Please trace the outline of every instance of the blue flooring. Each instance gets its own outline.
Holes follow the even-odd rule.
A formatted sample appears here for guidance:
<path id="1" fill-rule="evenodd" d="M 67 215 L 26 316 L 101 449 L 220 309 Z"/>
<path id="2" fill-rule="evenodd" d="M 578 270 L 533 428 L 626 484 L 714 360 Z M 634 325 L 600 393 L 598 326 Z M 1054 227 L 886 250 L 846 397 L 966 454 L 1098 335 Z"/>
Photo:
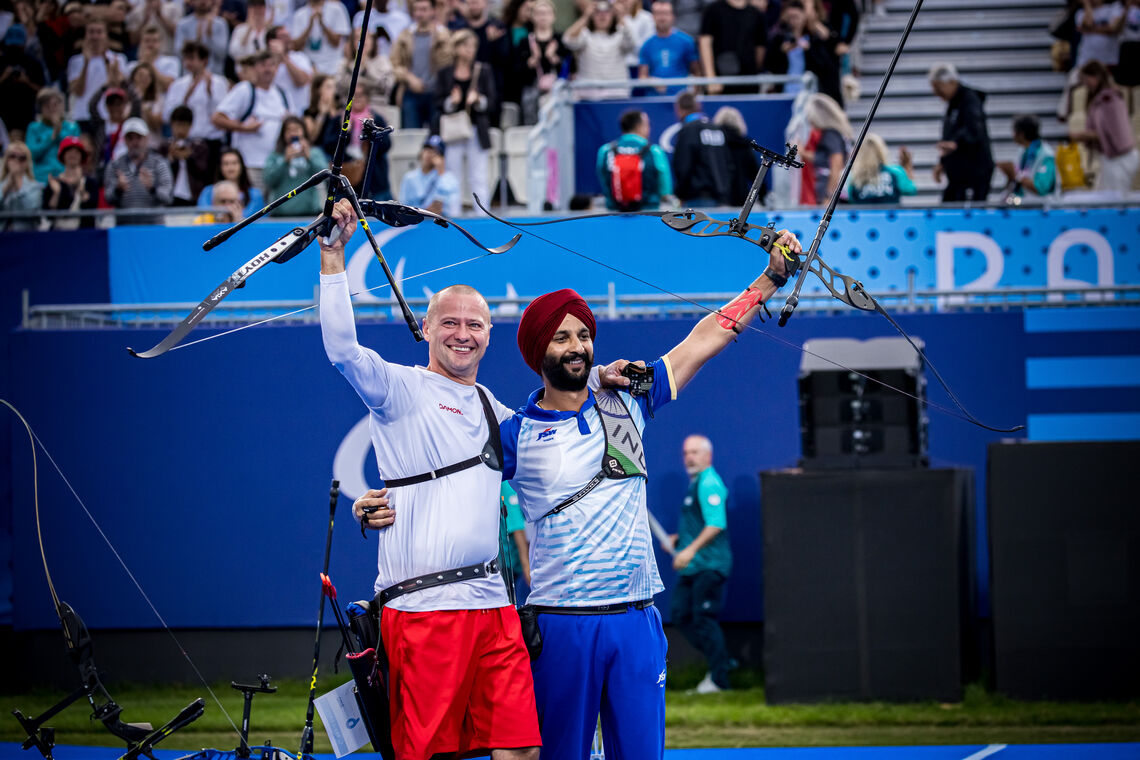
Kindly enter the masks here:
<path id="1" fill-rule="evenodd" d="M 1140 760 L 1140 743 L 1104 743 L 1100 744 L 1038 744 L 884 747 L 792 748 L 716 749 L 690 749 L 665 751 L 665 760 L 982 760 L 988 758 L 995 760 Z M 116 760 L 123 752 L 117 748 L 58 745 L 53 753 L 55 760 Z M 0 743 L 0 760 L 33 760 L 39 757 L 35 750 L 23 751 L 18 743 Z M 183 750 L 158 750 L 154 753 L 157 760 L 174 760 L 188 753 Z M 317 754 L 315 760 L 336 760 L 332 754 Z"/>

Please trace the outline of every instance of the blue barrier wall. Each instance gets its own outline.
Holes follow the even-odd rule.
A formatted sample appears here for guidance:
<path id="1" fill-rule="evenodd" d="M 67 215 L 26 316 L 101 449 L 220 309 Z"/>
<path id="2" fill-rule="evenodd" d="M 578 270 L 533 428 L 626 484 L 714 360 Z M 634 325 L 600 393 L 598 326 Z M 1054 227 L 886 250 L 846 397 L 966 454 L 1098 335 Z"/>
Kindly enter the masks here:
<path id="1" fill-rule="evenodd" d="M 1140 283 L 1140 208 L 1074 210 L 841 210 L 834 216 L 820 250 L 826 261 L 843 273 L 861 279 L 872 292 L 906 289 L 910 272 L 918 289 L 979 289 Z M 481 255 L 481 251 L 450 230 L 422 223 L 419 227 L 395 229 L 378 226 L 376 232 L 386 256 L 411 297 L 419 296 L 457 281 L 467 282 L 489 296 L 537 294 L 562 285 L 571 285 L 584 294 L 602 295 L 612 280 L 621 293 L 650 293 L 651 287 L 579 258 L 528 234 L 506 254 L 484 257 L 427 277 L 414 276 Z M 765 266 L 758 250 L 737 240 L 685 238 L 651 217 L 578 221 L 532 229 L 547 240 L 591 255 L 661 287 L 680 292 L 736 292 Z M 197 302 L 243 263 L 291 228 L 284 223 L 265 223 L 249 228 L 218 249 L 204 254 L 200 246 L 218 227 L 157 228 L 126 227 L 110 230 L 110 276 L 112 300 L 117 303 Z M 227 300 L 312 299 L 317 261 L 313 250 L 282 266 L 269 265 Z M 383 285 L 383 274 L 359 232 L 350 243 L 350 279 L 353 292 Z M 794 230 L 807 246 L 819 223 L 819 212 L 802 211 L 773 214 L 770 222 Z M 514 231 L 492 219 L 463 220 L 486 245 L 506 243 Z M 825 292 L 809 278 L 804 292 Z M 385 286 L 369 297 L 384 300 L 389 297 Z M 753 214 L 755 224 L 766 220 L 761 210 Z"/>
<path id="2" fill-rule="evenodd" d="M 161 331 L 17 332 L 11 336 L 12 397 L 170 625 L 192 627 L 299 626 L 311 624 L 311 601 L 322 557 L 328 484 L 339 449 L 343 459 L 337 474 L 347 486 L 375 469 L 370 455 L 350 434 L 365 414 L 358 399 L 324 357 L 317 326 L 265 327 L 241 332 L 150 361 L 131 360 L 123 348 L 157 342 Z M 1140 392 L 1135 360 L 1140 344 L 1140 309 L 1089 309 L 1047 312 L 905 316 L 901 323 L 921 339 L 963 402 L 981 419 L 1003 425 L 1052 420 L 1039 431 L 1062 431 L 1065 437 L 1135 437 Z M 801 354 L 793 348 L 750 331 L 698 375 L 676 403 L 660 413 L 647 434 L 651 508 L 671 529 L 686 482 L 678 453 L 685 434 L 704 431 L 716 445 L 716 465 L 731 491 L 729 521 L 736 561 L 725 610 L 727 620 L 762 620 L 759 470 L 793 465 L 799 456 L 796 380 Z M 60 596 L 77 608 L 92 627 L 156 628 L 155 618 L 60 480 L 41 456 L 41 512 L 47 555 Z M 27 440 L 13 431 L 15 625 L 21 628 L 52 628 L 55 623 L 36 544 Z M 981 614 L 988 610 L 988 564 L 984 530 L 985 446 L 1001 437 L 932 411 L 929 442 L 934 463 L 974 467 L 978 477 L 977 551 Z M 602 322 L 597 347 L 599 359 L 653 357 L 673 347 L 692 328 L 692 320 Z M 364 541 L 352 521 L 347 495 L 340 506 L 331 569 L 343 598 L 369 595 L 375 567 L 375 541 Z M 537 382 L 514 346 L 515 325 L 504 320 L 495 327 L 481 378 L 508 404 L 520 403 Z M 810 338 L 890 336 L 891 327 L 875 315 L 803 316 L 780 330 L 770 323 L 762 328 L 797 346 Z M 361 340 L 398 362 L 423 363 L 427 350 L 411 341 L 404 325 L 362 326 Z M 1091 359 L 1109 369 L 1101 373 L 1071 371 Z M 946 406 L 946 395 L 931 383 L 930 400 Z M 671 569 L 662 569 L 667 587 L 674 583 Z"/>
<path id="3" fill-rule="evenodd" d="M 234 581 L 284 597 L 309 577 L 293 575 L 294 559 L 317 551 L 307 530 L 292 532 L 319 504 L 336 448 L 355 424 L 356 401 L 322 359 L 315 329 L 266 328 L 246 332 L 145 363 L 128 360 L 122 347 L 157 342 L 158 330 L 18 334 L 0 337 L 0 394 L 21 405 L 53 451 L 63 445 L 65 472 L 80 468 L 77 489 L 100 505 L 94 512 L 113 521 L 112 538 L 137 537 L 140 556 L 172 599 L 225 582 L 221 569 L 235 569 Z M 975 413 L 1007 424 L 1026 422 L 1031 440 L 1135 438 L 1140 424 L 1140 310 L 1085 309 L 909 318 L 904 323 L 927 341 L 932 357 Z M 903 289 L 910 271 L 920 289 L 1140 283 L 1140 208 L 1073 210 L 840 210 L 821 248 L 828 262 L 877 290 Z M 734 538 L 739 556 L 749 558 L 730 586 L 727 617 L 749 621 L 760 618 L 756 470 L 790 464 L 798 457 L 794 382 L 798 353 L 751 334 L 701 377 L 650 438 L 652 461 L 666 463 L 654 476 L 654 509 L 667 517 L 684 479 L 675 454 L 685 433 L 704 429 L 717 443 L 718 463 L 735 493 Z M 197 301 L 254 253 L 290 228 L 287 224 L 258 224 L 208 255 L 199 246 L 216 228 L 120 228 L 104 231 L 5 235 L 0 250 L 0 284 L 9 327 L 19 319 L 19 290 L 29 287 L 34 303 Z M 422 296 L 453 282 L 466 281 L 490 295 L 535 294 L 563 285 L 600 296 L 612 280 L 621 293 L 650 293 L 651 288 L 529 236 L 507 254 L 485 257 L 450 230 L 423 225 L 399 230 L 380 228 L 377 233 L 409 296 Z M 577 222 L 535 230 L 552 242 L 581 250 L 665 288 L 682 291 L 736 291 L 763 266 L 763 258 L 741 241 L 685 239 L 651 218 Z M 52 625 L 31 543 L 26 440 L 6 413 L 0 447 L 0 522 L 17 526 L 17 619 L 22 626 Z M 98 626 L 151 626 L 154 620 L 123 591 L 122 578 L 63 490 L 50 491 L 51 519 L 69 516 L 47 533 L 70 572 L 109 581 L 106 594 L 88 599 Z M 312 299 L 317 257 L 310 251 L 286 266 L 268 266 L 231 300 Z M 683 321 L 609 324 L 603 357 L 665 351 L 687 328 Z M 484 377 L 508 402 L 521 401 L 534 379 L 514 354 L 512 325 L 501 325 Z M 981 467 L 984 441 L 971 427 L 934 413 L 931 452 L 943 461 Z M 890 328 L 861 316 L 800 317 L 777 335 L 797 343 L 809 337 L 886 335 Z M 185 625 L 256 625 L 257 617 L 232 599 L 217 607 L 207 598 L 180 610 Z M 350 245 L 353 290 L 380 286 L 383 274 L 359 236 Z M 423 361 L 401 325 L 366 330 L 402 361 Z M 372 565 L 366 549 L 351 542 L 351 527 L 338 537 L 341 571 Z M 818 223 L 818 213 L 800 211 L 771 217 L 807 240 Z M 490 245 L 504 242 L 513 231 L 492 220 L 473 219 L 469 226 Z M 272 612 L 270 625 L 300 624 L 306 612 L 286 605 Z M 4 622 L 11 575 L 0 574 L 0 623 Z M 702 410 L 725 408 L 725 399 L 738 406 L 721 420 L 701 417 Z M 286 505 L 288 520 L 274 523 L 274 505 Z M 986 553 L 981 535 L 977 550 L 984 584 Z M 413 275 L 458 262 L 464 265 L 422 277 Z M 984 472 L 979 468 L 979 510 L 984 509 Z M 387 299 L 383 288 L 365 298 Z"/>
<path id="4" fill-rule="evenodd" d="M 24 368 L 9 363 L 9 330 L 22 321 L 22 291 L 28 290 L 31 303 L 43 304 L 108 303 L 110 298 L 107 233 L 101 230 L 78 230 L 48 234 L 32 232 L 4 233 L 0 238 L 0 358 L 0 397 L 7 396 L 12 382 L 10 373 Z M 0 508 L 0 566 L 6 567 L 10 558 L 12 493 L 8 467 L 11 455 L 9 431 L 15 418 L 5 409 L 0 416 L 0 464 Z M 11 624 L 11 574 L 0 574 L 0 625 Z"/>

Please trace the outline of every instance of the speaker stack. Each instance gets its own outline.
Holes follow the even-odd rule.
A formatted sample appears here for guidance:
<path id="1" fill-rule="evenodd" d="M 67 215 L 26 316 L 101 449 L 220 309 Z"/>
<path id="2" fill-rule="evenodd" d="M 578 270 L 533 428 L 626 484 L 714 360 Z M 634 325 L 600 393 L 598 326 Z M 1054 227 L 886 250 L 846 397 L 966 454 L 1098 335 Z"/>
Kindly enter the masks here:
<path id="1" fill-rule="evenodd" d="M 767 700 L 772 703 L 883 699 L 960 701 L 963 657 L 962 621 L 968 609 L 966 514 L 972 510 L 973 472 L 965 469 L 791 471 L 762 473 L 764 584 L 764 657 Z"/>
<path id="2" fill-rule="evenodd" d="M 1140 441 L 1091 441 L 1087 442 L 1015 442 L 992 444 L 988 450 L 988 508 L 992 577 L 991 589 L 996 689 L 1017 698 L 1070 700 L 1131 699 L 1140 696 L 1140 514 L 1135 469 L 1140 458 Z"/>
<path id="3" fill-rule="evenodd" d="M 852 339 L 819 339 L 806 342 L 798 380 L 802 458 L 801 465 L 806 469 L 909 468 L 928 466 L 927 418 L 923 410 L 926 388 L 922 359 L 903 338 L 877 338 L 864 341 Z M 837 369 L 835 363 L 840 363 L 851 369 Z"/>
<path id="4" fill-rule="evenodd" d="M 761 473 L 763 519 L 766 694 L 771 703 L 848 699 L 957 700 L 962 696 L 963 629 L 971 604 L 969 524 L 973 508 L 973 472 L 966 469 L 928 469 L 927 420 L 923 410 L 926 388 L 921 357 L 901 337 L 866 340 L 834 339 L 808 341 L 799 374 L 802 469 Z"/>

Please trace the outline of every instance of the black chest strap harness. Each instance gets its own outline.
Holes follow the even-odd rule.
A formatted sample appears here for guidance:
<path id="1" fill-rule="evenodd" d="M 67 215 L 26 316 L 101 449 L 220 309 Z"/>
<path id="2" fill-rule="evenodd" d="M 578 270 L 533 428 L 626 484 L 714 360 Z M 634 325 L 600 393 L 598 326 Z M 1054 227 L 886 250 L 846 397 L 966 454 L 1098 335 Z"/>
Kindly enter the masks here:
<path id="1" fill-rule="evenodd" d="M 477 385 L 475 387 L 482 404 L 488 428 L 488 439 L 480 453 L 465 460 L 424 473 L 403 478 L 396 478 L 385 480 L 385 486 L 389 489 L 417 484 L 447 476 L 483 464 L 496 471 L 502 471 L 503 455 L 500 434 L 496 415 L 483 389 Z"/>
<path id="2" fill-rule="evenodd" d="M 477 385 L 475 387 L 482 405 L 488 430 L 488 438 L 480 453 L 465 460 L 414 476 L 385 480 L 385 486 L 390 489 L 426 482 L 460 472 L 482 464 L 495 471 L 501 471 L 503 466 L 503 454 L 499 427 L 494 409 L 482 388 Z M 380 591 L 373 599 L 373 609 L 377 611 L 391 600 L 412 592 L 493 575 L 500 571 L 497 558 L 490 561 L 423 575 L 402 581 Z"/>
<path id="3" fill-rule="evenodd" d="M 628 406 L 620 393 L 608 390 L 602 390 L 595 394 L 595 406 L 600 418 L 605 439 L 605 445 L 599 472 L 580 490 L 544 514 L 544 518 L 559 513 L 582 499 L 606 479 L 624 479 L 634 477 L 647 477 L 642 437 L 633 419 Z"/>

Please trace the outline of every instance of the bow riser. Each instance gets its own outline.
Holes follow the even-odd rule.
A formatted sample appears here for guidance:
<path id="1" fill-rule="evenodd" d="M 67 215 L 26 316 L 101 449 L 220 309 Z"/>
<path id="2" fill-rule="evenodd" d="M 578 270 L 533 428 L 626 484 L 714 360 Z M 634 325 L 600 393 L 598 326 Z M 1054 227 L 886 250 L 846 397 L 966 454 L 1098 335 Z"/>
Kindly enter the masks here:
<path id="1" fill-rule="evenodd" d="M 817 276 L 827 290 L 838 300 L 856 309 L 873 312 L 884 311 L 874 298 L 867 293 L 862 283 L 849 276 L 838 273 L 829 266 L 818 255 L 807 262 L 808 254 L 800 253 L 801 263 Z M 837 287 L 837 281 L 841 288 Z"/>
<path id="2" fill-rule="evenodd" d="M 772 246 L 776 239 L 776 230 L 770 226 L 762 226 L 740 223 L 735 219 L 727 222 L 713 219 L 700 212 L 687 211 L 682 213 L 663 216 L 662 221 L 671 228 L 681 233 L 695 237 L 710 237 L 723 236 L 739 238 L 757 245 L 767 252 L 771 252 Z M 754 237 L 750 235 L 754 230 L 759 234 Z"/>

